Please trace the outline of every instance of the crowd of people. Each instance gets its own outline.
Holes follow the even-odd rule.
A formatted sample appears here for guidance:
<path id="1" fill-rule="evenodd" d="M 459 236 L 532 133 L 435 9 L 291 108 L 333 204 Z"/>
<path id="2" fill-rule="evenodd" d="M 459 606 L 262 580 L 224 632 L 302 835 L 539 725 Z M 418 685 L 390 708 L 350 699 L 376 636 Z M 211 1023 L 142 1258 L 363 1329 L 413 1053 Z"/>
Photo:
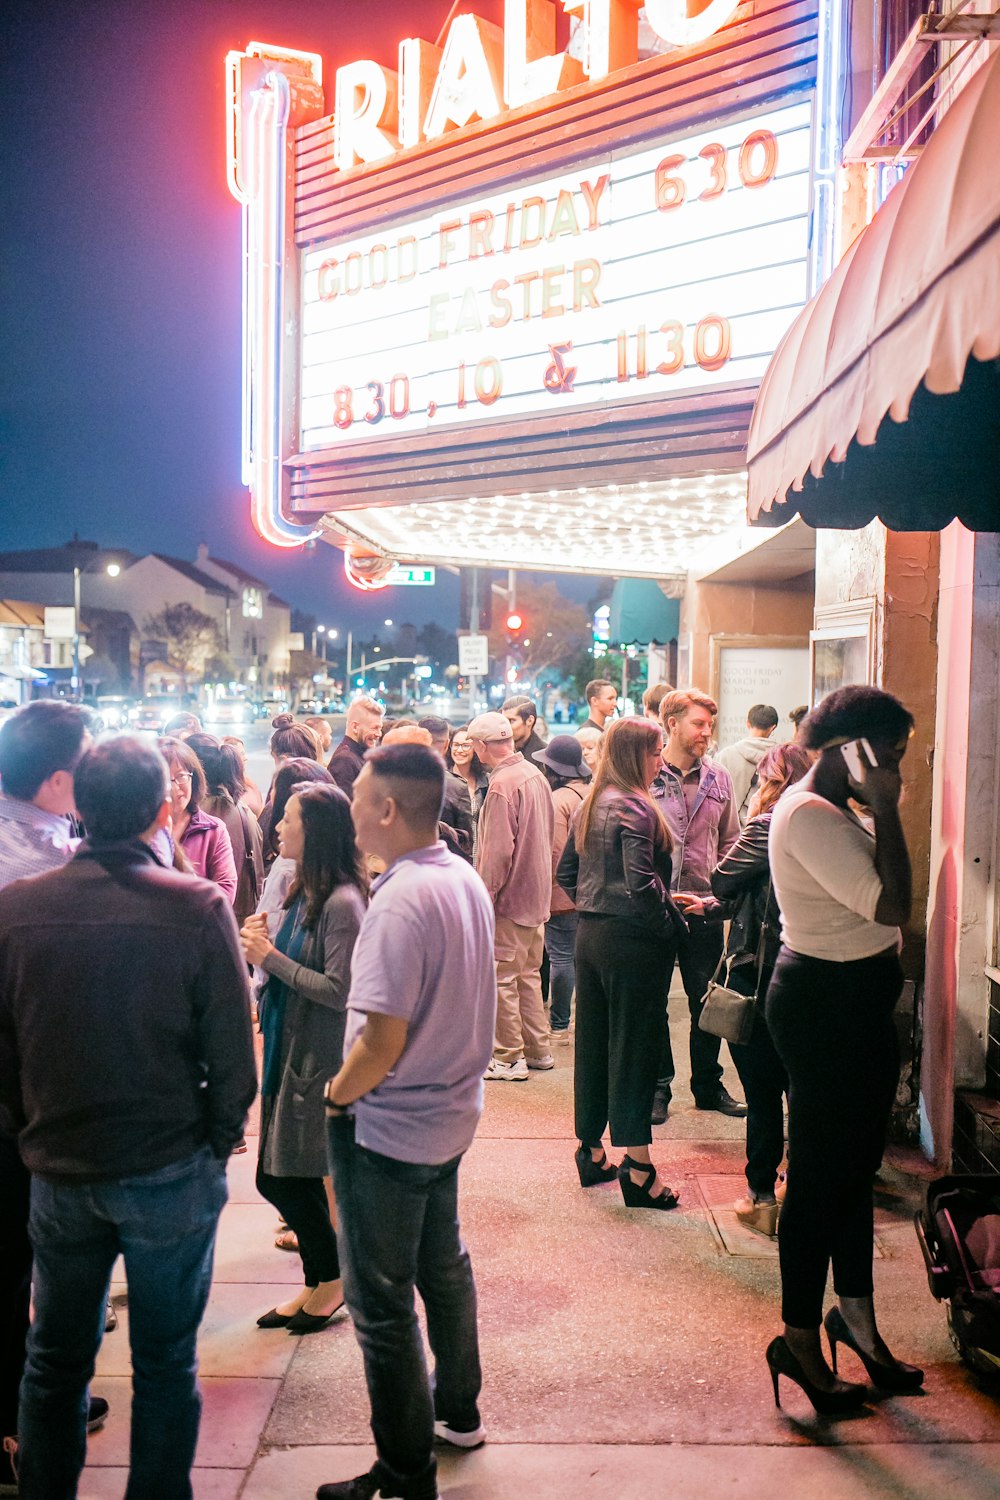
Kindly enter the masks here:
<path id="1" fill-rule="evenodd" d="M 700 690 L 651 684 L 638 716 L 618 718 L 614 684 L 594 680 L 583 727 L 548 738 L 533 700 L 519 695 L 454 731 L 443 718 L 388 720 L 374 698 L 357 698 L 336 746 L 324 721 L 273 720 L 270 787 L 254 785 L 241 741 L 214 739 L 188 714 L 156 743 L 123 735 L 91 741 L 83 711 L 62 701 L 29 703 L 0 728 L 0 1177 L 6 1210 L 0 1229 L 0 1492 L 47 1500 L 75 1497 L 87 1439 L 108 1409 L 87 1390 L 106 1325 L 111 1268 L 121 1254 L 128 1282 L 133 1398 L 128 1500 L 188 1500 L 200 1412 L 195 1356 L 230 1154 L 246 1149 L 246 1114 L 260 1093 L 257 1189 L 280 1213 L 279 1243 L 301 1257 L 302 1287 L 257 1319 L 259 1328 L 308 1336 L 349 1312 L 363 1355 L 377 1460 L 367 1474 L 319 1487 L 319 1500 L 437 1497 L 435 1440 L 466 1450 L 483 1443 L 475 1281 L 458 1220 L 458 1173 L 481 1116 L 484 1082 L 523 1082 L 554 1067 L 552 1045 L 574 1043 L 576 1166 L 582 1188 L 615 1182 L 626 1208 L 671 1211 L 681 1199 L 652 1161 L 653 1127 L 668 1119 L 675 1077 L 667 1001 L 676 965 L 688 1004 L 690 1085 L 695 1108 L 746 1120 L 746 1194 L 734 1207 L 748 1231 L 779 1238 L 783 1330 L 765 1350 L 777 1402 L 785 1375 L 825 1414 L 858 1409 L 869 1390 L 837 1375 L 837 1347 L 852 1349 L 879 1390 L 917 1390 L 923 1372 L 894 1358 L 877 1331 L 872 1286 L 872 1179 L 881 1158 L 899 1068 L 891 1013 L 902 986 L 899 930 L 910 914 L 911 872 L 899 818 L 900 768 L 913 720 L 901 703 L 873 687 L 847 687 L 793 718 L 794 740 L 775 739 L 780 716 L 767 704 L 749 710 L 746 738 L 716 753 L 717 704 Z M 747 1102 L 724 1087 L 720 1037 L 702 1024 L 706 994 L 719 976 L 747 1000 L 748 1031 L 729 1047 Z M 424 1303 L 435 1368 L 427 1372 L 413 1291 Z M 822 1315 L 830 1265 L 838 1302 Z M 263 1038 L 259 1079 L 252 1026 Z M 844 754 L 857 740 L 872 758 Z"/>

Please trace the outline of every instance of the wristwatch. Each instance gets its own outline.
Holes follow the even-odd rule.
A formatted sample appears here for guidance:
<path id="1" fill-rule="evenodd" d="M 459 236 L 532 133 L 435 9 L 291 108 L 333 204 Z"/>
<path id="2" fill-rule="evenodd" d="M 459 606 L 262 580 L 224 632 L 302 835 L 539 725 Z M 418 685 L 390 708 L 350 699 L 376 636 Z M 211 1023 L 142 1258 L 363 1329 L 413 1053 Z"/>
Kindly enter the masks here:
<path id="1" fill-rule="evenodd" d="M 327 1084 L 324 1092 L 325 1108 L 328 1116 L 337 1117 L 344 1115 L 347 1111 L 349 1105 L 337 1103 L 331 1096 L 331 1090 L 334 1079 L 330 1079 Z"/>

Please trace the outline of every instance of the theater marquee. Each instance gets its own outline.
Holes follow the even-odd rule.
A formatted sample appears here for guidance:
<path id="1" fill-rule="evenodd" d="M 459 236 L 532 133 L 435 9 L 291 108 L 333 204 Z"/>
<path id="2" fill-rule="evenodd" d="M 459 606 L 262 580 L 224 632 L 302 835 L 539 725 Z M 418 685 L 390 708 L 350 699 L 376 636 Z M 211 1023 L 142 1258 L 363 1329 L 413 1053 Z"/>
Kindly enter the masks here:
<path id="1" fill-rule="evenodd" d="M 713 532 L 739 499 L 746 429 L 757 384 L 786 329 L 816 286 L 817 248 L 828 241 L 834 183 L 818 164 L 816 12 L 812 0 L 648 0 L 643 13 L 663 47 L 640 59 L 636 0 L 504 0 L 502 29 L 468 13 L 452 18 L 438 46 L 414 37 L 399 43 L 397 70 L 364 60 L 344 65 L 325 88 L 322 58 L 256 42 L 228 58 L 230 184 L 244 214 L 244 474 L 258 531 L 278 546 L 296 546 L 314 536 L 362 537 L 406 560 L 441 558 L 440 533 L 456 531 L 446 507 L 463 506 L 473 551 L 484 495 L 505 526 L 504 497 L 552 501 L 552 529 L 523 547 L 555 567 L 567 523 L 588 485 L 635 487 L 635 514 L 642 514 L 639 484 L 681 485 L 677 526 Z M 596 531 L 576 548 L 599 562 L 604 536 Z M 514 524 L 504 556 L 516 562 L 521 540 Z M 392 523 L 373 524 L 376 510 L 393 507 Z M 568 46 L 565 15 L 581 27 Z"/>

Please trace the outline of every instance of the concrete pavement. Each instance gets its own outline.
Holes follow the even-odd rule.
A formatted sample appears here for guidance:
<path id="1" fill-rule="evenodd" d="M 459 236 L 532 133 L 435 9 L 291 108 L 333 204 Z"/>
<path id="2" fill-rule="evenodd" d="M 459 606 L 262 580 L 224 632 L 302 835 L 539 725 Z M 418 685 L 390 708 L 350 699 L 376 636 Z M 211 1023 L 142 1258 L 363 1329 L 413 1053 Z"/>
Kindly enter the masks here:
<path id="1" fill-rule="evenodd" d="M 442 1456 L 441 1490 L 451 1500 L 502 1500 L 531 1493 L 543 1500 L 604 1495 L 629 1500 L 670 1494 L 671 1500 L 730 1494 L 742 1500 L 862 1500 L 985 1500 L 1000 1495 L 1000 1402 L 977 1388 L 949 1344 L 944 1313 L 928 1293 L 911 1221 L 920 1192 L 918 1159 L 895 1156 L 880 1178 L 876 1213 L 878 1306 L 888 1342 L 928 1371 L 924 1395 L 883 1399 L 854 1420 L 820 1420 L 797 1389 L 782 1381 L 783 1411 L 775 1410 L 763 1354 L 778 1325 L 777 1248 L 737 1225 L 730 1206 L 742 1189 L 743 1123 L 693 1109 L 689 1094 L 679 1088 L 669 1121 L 655 1131 L 654 1158 L 683 1201 L 668 1215 L 625 1209 L 616 1186 L 580 1190 L 572 1158 L 572 1048 L 558 1047 L 555 1070 L 520 1084 L 488 1084 L 485 1118 L 463 1168 L 462 1215 L 478 1281 L 485 1385 L 481 1404 L 490 1442 L 476 1454 Z M 196 1500 L 308 1500 L 319 1482 L 362 1472 L 372 1461 L 361 1358 L 346 1314 L 319 1335 L 301 1338 L 255 1328 L 255 1318 L 299 1283 L 299 1258 L 273 1248 L 276 1214 L 253 1190 L 255 1136 L 230 1166 L 231 1201 L 222 1218 L 213 1290 L 200 1343 L 205 1407 L 195 1480 Z M 104 1500 L 123 1494 L 128 1432 L 127 1288 L 112 1285 L 122 1325 L 104 1341 L 93 1389 L 113 1403 L 107 1428 L 92 1438 L 80 1496 Z M 673 999 L 675 1056 L 687 1057 L 686 1021 L 681 998 Z M 845 1354 L 849 1376 L 862 1373 Z"/>

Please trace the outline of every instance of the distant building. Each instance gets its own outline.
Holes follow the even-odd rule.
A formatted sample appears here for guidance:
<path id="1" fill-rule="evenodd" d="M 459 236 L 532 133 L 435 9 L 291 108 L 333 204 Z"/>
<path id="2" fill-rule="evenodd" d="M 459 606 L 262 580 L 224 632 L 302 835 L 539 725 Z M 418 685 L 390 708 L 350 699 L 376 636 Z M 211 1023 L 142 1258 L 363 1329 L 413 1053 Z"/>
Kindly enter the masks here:
<path id="1" fill-rule="evenodd" d="M 146 630 L 147 622 L 170 606 L 185 603 L 216 621 L 223 650 L 232 660 L 237 681 L 266 691 L 286 685 L 289 669 L 290 606 L 271 593 L 266 584 L 233 564 L 209 557 L 207 547 L 200 546 L 197 563 L 153 551 L 141 557 L 124 549 L 103 549 L 97 543 L 75 539 L 61 547 L 0 553 L 0 597 L 32 606 L 73 605 L 75 567 L 80 569 L 81 636 L 89 633 L 90 657 L 105 673 L 99 685 L 84 663 L 83 680 L 105 692 L 140 684 L 143 667 L 158 653 Z M 43 632 L 41 669 L 48 671 L 52 681 L 67 679 L 72 669 L 72 649 L 65 640 L 46 641 Z M 109 564 L 118 567 L 115 577 L 107 573 Z"/>

